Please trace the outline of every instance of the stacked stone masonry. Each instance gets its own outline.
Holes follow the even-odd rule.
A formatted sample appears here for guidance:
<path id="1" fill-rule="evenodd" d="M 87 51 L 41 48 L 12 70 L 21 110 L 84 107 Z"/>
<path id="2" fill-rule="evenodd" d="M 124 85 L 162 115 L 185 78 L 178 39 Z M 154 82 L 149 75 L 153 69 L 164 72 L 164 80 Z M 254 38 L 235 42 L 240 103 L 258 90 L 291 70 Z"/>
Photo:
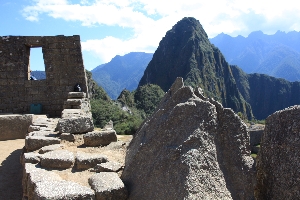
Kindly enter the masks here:
<path id="1" fill-rule="evenodd" d="M 23 166 L 23 178 L 22 182 L 23 188 L 23 199 L 89 199 L 127 199 L 128 193 L 124 184 L 119 177 L 123 168 L 123 164 L 115 161 L 109 156 L 95 152 L 97 148 L 106 148 L 97 143 L 98 146 L 88 147 L 84 144 L 83 138 L 85 134 L 93 135 L 93 132 L 73 134 L 69 133 L 59 133 L 56 126 L 60 119 L 48 118 L 44 116 L 41 118 L 34 119 L 33 124 L 27 129 L 31 130 L 25 140 L 26 145 L 20 161 Z M 123 148 L 117 151 L 124 151 L 125 155 L 126 146 L 123 146 L 114 139 L 105 144 L 108 145 L 113 141 L 112 147 L 107 147 L 107 149 L 112 148 Z M 64 177 L 80 176 L 80 182 L 70 180 Z M 74 114 L 72 118 L 76 119 L 82 116 Z M 71 142 L 66 135 L 73 135 Z M 76 175 L 76 173 L 86 174 L 84 176 Z M 85 152 L 84 147 L 89 148 Z M 78 145 L 81 149 L 76 149 Z M 81 183 L 86 181 L 86 184 Z M 70 112 L 69 117 L 71 118 Z"/>
<path id="2" fill-rule="evenodd" d="M 87 81 L 82 58 L 80 38 L 77 34 L 73 36 L 6 36 L 0 37 L 0 113 L 19 113 L 17 114 L 29 113 L 31 104 L 42 104 L 42 113 L 50 114 L 50 117 L 55 116 L 60 116 L 64 105 L 64 101 L 68 98 L 67 93 L 73 91 L 74 87 L 77 83 L 81 86 L 82 92 L 87 93 Z M 30 48 L 42 47 L 46 75 L 46 79 L 42 80 L 30 80 Z"/>

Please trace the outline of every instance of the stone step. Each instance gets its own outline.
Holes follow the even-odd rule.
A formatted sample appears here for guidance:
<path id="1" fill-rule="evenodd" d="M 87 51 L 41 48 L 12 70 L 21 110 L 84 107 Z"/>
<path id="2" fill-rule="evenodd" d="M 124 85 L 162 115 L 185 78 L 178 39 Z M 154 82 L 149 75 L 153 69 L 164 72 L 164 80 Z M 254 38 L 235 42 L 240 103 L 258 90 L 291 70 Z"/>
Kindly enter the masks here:
<path id="1" fill-rule="evenodd" d="M 69 92 L 68 95 L 68 99 L 79 99 L 86 98 L 86 93 L 82 92 Z"/>

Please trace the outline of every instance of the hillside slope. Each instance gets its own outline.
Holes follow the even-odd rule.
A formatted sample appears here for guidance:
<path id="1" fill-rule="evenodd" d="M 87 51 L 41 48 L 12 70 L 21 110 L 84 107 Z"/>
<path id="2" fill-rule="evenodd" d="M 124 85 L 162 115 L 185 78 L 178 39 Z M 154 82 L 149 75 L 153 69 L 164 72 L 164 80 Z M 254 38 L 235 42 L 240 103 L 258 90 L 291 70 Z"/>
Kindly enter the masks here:
<path id="1" fill-rule="evenodd" d="M 138 83 L 143 74 L 144 71 L 151 59 L 153 54 L 152 53 L 136 52 L 132 52 L 123 56 L 116 55 L 109 63 L 107 63 L 99 66 L 91 70 L 93 79 L 97 82 L 98 85 L 104 88 L 107 93 L 112 99 L 116 99 L 120 94 L 122 90 L 126 88 L 127 90 L 131 91 L 137 88 Z"/>
<path id="2" fill-rule="evenodd" d="M 253 74 L 247 74 L 241 70 L 238 66 L 231 66 L 232 71 L 237 83 L 239 90 L 245 99 L 251 106 L 253 114 L 257 119 L 265 119 L 271 114 L 277 111 L 300 103 L 300 97 L 299 93 L 300 89 L 300 82 L 290 82 L 286 80 L 269 76 L 267 75 L 255 73 Z"/>

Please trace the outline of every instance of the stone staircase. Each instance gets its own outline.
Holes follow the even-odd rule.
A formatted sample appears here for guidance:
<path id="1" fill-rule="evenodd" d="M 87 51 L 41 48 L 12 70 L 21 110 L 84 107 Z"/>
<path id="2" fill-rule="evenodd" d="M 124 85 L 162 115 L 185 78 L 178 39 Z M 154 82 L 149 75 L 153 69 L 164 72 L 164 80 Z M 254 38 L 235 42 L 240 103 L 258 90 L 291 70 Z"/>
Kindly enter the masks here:
<path id="1" fill-rule="evenodd" d="M 127 143 L 117 140 L 117 136 L 111 124 L 106 130 L 94 131 L 94 127 L 92 123 L 87 123 L 91 117 L 89 103 L 84 94 L 76 92 L 77 93 L 69 93 L 69 98 L 65 103 L 64 109 L 62 113 L 62 118 L 48 118 L 45 116 L 34 118 L 33 123 L 28 129 L 28 135 L 25 140 L 25 147 L 20 159 L 23 166 L 23 178 L 22 182 L 23 188 L 23 199 L 31 200 L 50 199 L 126 199 L 128 195 L 127 189 L 121 179 L 119 178 L 124 167 L 124 162 Z"/>

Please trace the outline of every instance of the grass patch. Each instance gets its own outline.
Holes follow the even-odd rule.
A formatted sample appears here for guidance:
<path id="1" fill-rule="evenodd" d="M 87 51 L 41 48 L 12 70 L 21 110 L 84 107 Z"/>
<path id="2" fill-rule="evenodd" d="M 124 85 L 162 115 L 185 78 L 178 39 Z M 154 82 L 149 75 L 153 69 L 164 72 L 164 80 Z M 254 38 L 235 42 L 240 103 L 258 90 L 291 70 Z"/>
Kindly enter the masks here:
<path id="1" fill-rule="evenodd" d="M 251 157 L 256 158 L 257 156 L 258 155 L 253 153 L 252 152 Z"/>

